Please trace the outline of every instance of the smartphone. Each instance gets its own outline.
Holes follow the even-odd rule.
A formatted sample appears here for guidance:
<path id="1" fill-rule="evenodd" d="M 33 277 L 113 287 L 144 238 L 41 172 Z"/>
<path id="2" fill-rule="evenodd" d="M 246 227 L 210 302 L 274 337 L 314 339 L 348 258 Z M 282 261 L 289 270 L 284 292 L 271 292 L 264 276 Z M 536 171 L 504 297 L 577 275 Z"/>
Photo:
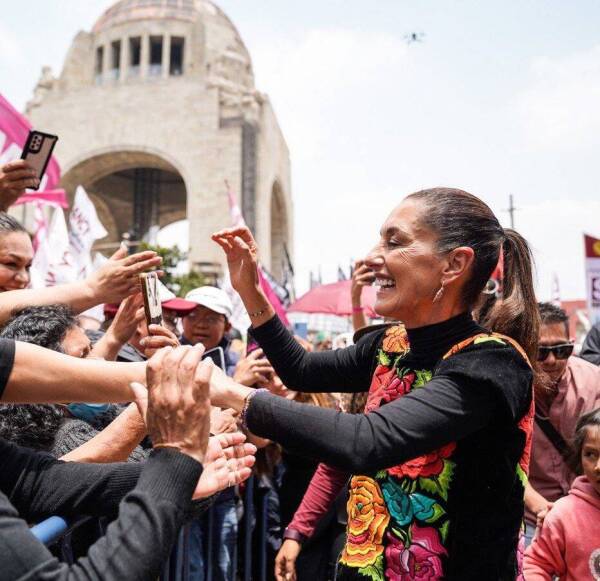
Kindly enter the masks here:
<path id="1" fill-rule="evenodd" d="M 224 352 L 222 347 L 217 347 L 205 352 L 202 357 L 203 360 L 207 358 L 211 358 L 216 366 L 225 371 L 225 365 Z"/>
<path id="2" fill-rule="evenodd" d="M 24 147 L 22 152 L 21 159 L 27 160 L 36 172 L 36 177 L 41 181 L 51 157 L 55 145 L 58 140 L 57 136 L 34 130 L 30 130 Z M 38 190 L 39 186 L 30 189 Z"/>
<path id="3" fill-rule="evenodd" d="M 148 325 L 154 324 L 158 325 L 162 325 L 163 321 L 162 316 L 162 307 L 159 294 L 158 277 L 155 272 L 141 273 L 140 278 L 142 287 L 142 291 L 146 321 Z"/>

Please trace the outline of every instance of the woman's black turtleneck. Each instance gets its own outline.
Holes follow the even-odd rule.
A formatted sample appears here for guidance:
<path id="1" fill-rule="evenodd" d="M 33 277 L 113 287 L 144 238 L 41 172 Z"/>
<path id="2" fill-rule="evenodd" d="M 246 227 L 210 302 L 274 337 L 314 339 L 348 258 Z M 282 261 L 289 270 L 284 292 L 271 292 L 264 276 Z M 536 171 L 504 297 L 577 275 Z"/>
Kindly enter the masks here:
<path id="1" fill-rule="evenodd" d="M 375 487 L 381 484 L 389 514 L 400 511 L 401 517 L 392 527 L 407 528 L 424 516 L 402 512 L 407 492 L 430 495 L 441 506 L 446 519 L 446 537 L 442 535 L 441 521 L 436 521 L 436 538 L 445 538 L 443 550 L 437 552 L 445 579 L 514 579 L 517 575 L 517 536 L 523 516 L 524 477 L 528 461 L 527 443 L 531 435 L 532 372 L 526 360 L 511 342 L 490 334 L 479 327 L 467 313 L 440 323 L 407 331 L 408 342 L 399 327 L 364 334 L 353 348 L 311 355 L 298 346 L 277 318 L 273 319 L 253 332 L 285 384 L 295 389 L 319 391 L 370 391 L 365 414 L 352 415 L 300 404 L 260 392 L 251 401 L 247 416 L 248 426 L 253 433 L 277 441 L 287 449 L 367 478 Z M 372 563 L 385 578 L 396 578 L 399 563 L 385 553 L 385 564 Z M 340 563 L 340 579 L 364 579 L 364 570 L 347 561 Z M 432 475 L 442 458 L 451 465 L 444 485 Z M 383 536 L 380 550 L 404 537 L 399 533 L 391 540 Z"/>
<path id="2" fill-rule="evenodd" d="M 248 413 L 248 426 L 254 434 L 276 441 L 290 451 L 308 456 L 354 473 L 365 473 L 397 465 L 480 430 L 492 421 L 518 421 L 527 410 L 531 399 L 531 372 L 527 364 L 514 349 L 491 344 L 486 351 L 493 352 L 493 357 L 483 357 L 478 353 L 471 356 L 472 348 L 447 360 L 441 359 L 453 345 L 483 331 L 468 314 L 462 314 L 444 322 L 407 331 L 411 349 L 405 357 L 410 367 L 436 370 L 426 389 L 417 390 L 368 414 L 352 415 L 301 404 L 265 393 L 259 393 L 252 400 Z M 297 343 L 278 318 L 274 318 L 252 331 L 254 336 L 286 386 L 299 391 L 326 392 L 368 392 L 385 329 L 366 334 L 352 347 L 328 352 L 308 353 Z"/>

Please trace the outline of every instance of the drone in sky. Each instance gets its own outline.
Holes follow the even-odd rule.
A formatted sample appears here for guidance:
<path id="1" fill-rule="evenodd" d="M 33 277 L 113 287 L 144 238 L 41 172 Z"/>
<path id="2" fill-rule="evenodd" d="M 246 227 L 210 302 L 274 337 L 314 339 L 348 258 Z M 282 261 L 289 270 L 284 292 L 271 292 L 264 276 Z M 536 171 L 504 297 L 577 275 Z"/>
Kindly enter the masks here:
<path id="1" fill-rule="evenodd" d="M 423 42 L 423 41 L 425 37 L 425 33 L 423 32 L 414 32 L 407 34 L 403 37 L 408 45 L 418 42 Z"/>

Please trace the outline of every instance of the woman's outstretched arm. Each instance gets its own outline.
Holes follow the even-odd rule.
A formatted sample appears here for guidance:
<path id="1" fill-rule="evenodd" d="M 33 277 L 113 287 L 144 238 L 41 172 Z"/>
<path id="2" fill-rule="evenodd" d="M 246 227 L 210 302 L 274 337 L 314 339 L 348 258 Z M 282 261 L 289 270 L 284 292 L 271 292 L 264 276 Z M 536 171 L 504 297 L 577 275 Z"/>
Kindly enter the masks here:
<path id="1" fill-rule="evenodd" d="M 135 398 L 130 386 L 131 381 L 145 382 L 146 363 L 117 363 L 98 360 L 81 359 L 62 354 L 31 344 L 16 341 L 0 339 L 0 398 L 3 402 L 18 403 L 57 403 L 83 401 L 94 403 L 129 402 Z"/>

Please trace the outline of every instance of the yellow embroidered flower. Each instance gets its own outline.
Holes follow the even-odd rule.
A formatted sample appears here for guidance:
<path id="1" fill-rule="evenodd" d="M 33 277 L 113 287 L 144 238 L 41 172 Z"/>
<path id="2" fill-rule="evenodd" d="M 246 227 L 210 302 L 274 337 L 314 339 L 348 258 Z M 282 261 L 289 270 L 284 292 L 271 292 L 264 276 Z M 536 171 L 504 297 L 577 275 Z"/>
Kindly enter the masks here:
<path id="1" fill-rule="evenodd" d="M 379 485 L 372 479 L 365 476 L 354 476 L 351 481 L 350 488 L 350 496 L 347 507 L 348 517 L 347 542 L 341 557 L 341 562 L 352 567 L 364 567 L 374 564 L 378 557 L 383 554 L 384 547 L 382 543 L 384 534 L 390 520 Z"/>

